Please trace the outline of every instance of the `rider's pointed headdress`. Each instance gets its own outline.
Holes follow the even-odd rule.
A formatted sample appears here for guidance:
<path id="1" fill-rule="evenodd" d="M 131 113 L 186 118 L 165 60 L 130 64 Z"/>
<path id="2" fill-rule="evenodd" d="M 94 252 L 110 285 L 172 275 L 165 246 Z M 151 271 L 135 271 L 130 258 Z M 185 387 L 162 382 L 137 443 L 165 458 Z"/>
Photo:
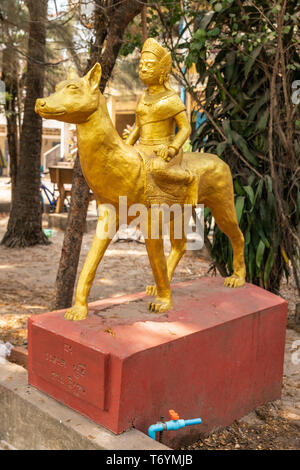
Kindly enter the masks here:
<path id="1" fill-rule="evenodd" d="M 167 49 L 162 46 L 153 38 L 148 38 L 145 42 L 142 49 L 141 53 L 150 52 L 155 55 L 158 59 L 160 64 L 162 81 L 166 85 L 168 85 L 169 76 L 171 71 L 172 65 L 171 53 Z"/>

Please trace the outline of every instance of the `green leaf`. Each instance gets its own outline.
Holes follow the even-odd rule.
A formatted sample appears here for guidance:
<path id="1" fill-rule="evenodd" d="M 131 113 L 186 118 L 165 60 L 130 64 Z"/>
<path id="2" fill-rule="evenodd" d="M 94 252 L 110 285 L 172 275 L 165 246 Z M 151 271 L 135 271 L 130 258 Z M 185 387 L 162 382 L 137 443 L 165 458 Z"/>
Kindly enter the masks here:
<path id="1" fill-rule="evenodd" d="M 245 68 L 245 77 L 247 80 L 247 78 L 252 67 L 256 59 L 260 53 L 262 49 L 262 45 L 259 45 L 252 51 L 248 60 L 246 63 Z"/>
<path id="2" fill-rule="evenodd" d="M 281 11 L 281 5 L 276 5 L 276 6 L 272 8 L 271 12 L 273 13 L 277 13 L 277 12 Z"/>
<path id="3" fill-rule="evenodd" d="M 234 187 L 237 194 L 241 196 L 244 196 L 245 193 L 243 188 L 237 179 L 234 179 Z"/>
<path id="4" fill-rule="evenodd" d="M 289 33 L 291 29 L 291 25 L 286 25 L 288 26 L 284 26 L 284 28 L 282 30 L 283 34 L 287 34 Z"/>
<path id="5" fill-rule="evenodd" d="M 255 220 L 255 214 L 253 212 L 249 211 L 245 211 L 247 218 L 247 223 L 249 228 L 252 227 L 253 223 Z"/>
<path id="6" fill-rule="evenodd" d="M 226 54 L 226 64 L 225 73 L 227 81 L 230 82 L 232 78 L 234 72 L 235 64 L 235 52 L 230 52 Z M 232 91 L 230 91 L 231 93 L 232 95 Z"/>
<path id="7" fill-rule="evenodd" d="M 267 248 L 270 248 L 270 244 L 264 233 L 263 229 L 259 220 L 257 221 L 256 230 L 262 241 L 263 241 Z"/>
<path id="8" fill-rule="evenodd" d="M 250 200 L 252 206 L 254 205 L 255 195 L 254 197 L 254 192 L 251 186 L 243 186 L 243 188 L 247 194 Z"/>
<path id="9" fill-rule="evenodd" d="M 249 244 L 251 240 L 251 231 L 249 230 L 248 229 L 245 235 L 245 245 L 249 245 Z"/>
<path id="10" fill-rule="evenodd" d="M 259 97 L 253 106 L 250 110 L 248 115 L 247 120 L 249 123 L 254 122 L 256 116 L 260 108 L 268 101 L 269 97 L 269 92 L 265 92 L 262 96 Z"/>
<path id="11" fill-rule="evenodd" d="M 266 229 L 267 233 L 270 233 L 272 227 L 271 226 L 271 219 L 269 214 L 267 210 L 265 201 L 262 198 L 259 202 L 259 211 L 260 219 L 264 221 L 264 226 Z"/>
<path id="12" fill-rule="evenodd" d="M 275 221 L 273 219 L 275 212 L 275 198 L 273 193 L 272 192 L 268 192 L 267 197 L 267 210 L 268 216 L 270 219 L 271 223 Z"/>
<path id="13" fill-rule="evenodd" d="M 205 219 L 211 214 L 210 209 L 209 207 L 205 207 L 204 212 L 204 219 Z"/>
<path id="14" fill-rule="evenodd" d="M 205 44 L 205 39 L 202 39 L 204 40 L 193 42 L 191 42 L 189 50 L 192 52 L 196 51 L 197 53 Z"/>
<path id="15" fill-rule="evenodd" d="M 255 176 L 252 172 L 251 175 L 250 173 L 247 179 L 248 183 L 248 185 L 252 187 L 252 186 L 254 182 L 256 177 Z"/>
<path id="16" fill-rule="evenodd" d="M 225 149 L 227 145 L 227 142 L 221 142 L 216 148 L 216 149 L 217 154 L 220 158 Z"/>
<path id="17" fill-rule="evenodd" d="M 267 286 L 267 282 L 269 278 L 274 262 L 275 258 L 273 248 L 271 247 L 265 266 L 264 273 L 264 283 L 265 289 Z"/>
<path id="18" fill-rule="evenodd" d="M 222 126 L 225 133 L 226 137 L 228 140 L 229 144 L 232 144 L 232 136 L 231 132 L 232 132 L 230 127 L 230 123 L 229 119 L 224 119 L 222 122 Z"/>
<path id="19" fill-rule="evenodd" d="M 266 184 L 266 185 L 268 192 L 272 192 L 272 179 L 270 175 L 265 175 L 264 177 Z"/>
<path id="20" fill-rule="evenodd" d="M 221 3 L 217 3 L 214 7 L 214 9 L 216 12 L 220 12 L 222 9 L 222 4 Z"/>
<path id="21" fill-rule="evenodd" d="M 199 127 L 196 131 L 195 133 L 197 136 L 201 136 L 202 135 L 204 130 L 207 126 L 208 124 L 206 119 Z"/>
<path id="22" fill-rule="evenodd" d="M 220 30 L 217 26 L 216 28 L 212 28 L 214 29 L 208 31 L 207 34 L 208 37 L 214 36 L 218 36 L 220 34 Z"/>
<path id="23" fill-rule="evenodd" d="M 263 185 L 263 179 L 260 179 L 256 190 L 254 204 L 256 201 L 256 200 L 261 198 Z"/>
<path id="24" fill-rule="evenodd" d="M 231 133 L 233 140 L 246 158 L 249 161 L 255 165 L 257 165 L 257 161 L 255 157 L 251 151 L 249 149 L 245 140 L 241 135 L 236 132 L 232 130 Z"/>
<path id="25" fill-rule="evenodd" d="M 268 108 L 264 110 L 264 111 L 259 119 L 259 120 L 256 126 L 256 129 L 260 131 L 264 131 L 266 128 L 268 122 L 269 116 L 269 110 Z"/>
<path id="26" fill-rule="evenodd" d="M 243 196 L 238 196 L 236 199 L 235 206 L 237 218 L 238 224 L 239 224 L 241 219 L 244 207 L 245 199 L 245 197 Z"/>
<path id="27" fill-rule="evenodd" d="M 251 97 L 261 86 L 267 79 L 267 78 L 268 77 L 264 76 L 258 81 L 253 83 L 252 87 L 251 85 L 248 91 L 248 96 L 250 96 Z"/>
<path id="28" fill-rule="evenodd" d="M 253 278 L 254 271 L 255 255 L 252 245 L 249 245 L 248 265 L 248 266 L 250 282 L 252 282 Z"/>
<path id="29" fill-rule="evenodd" d="M 261 266 L 262 265 L 263 257 L 265 249 L 265 245 L 263 241 L 261 239 L 260 241 L 257 248 L 256 255 L 256 265 L 259 270 Z"/>
<path id="30" fill-rule="evenodd" d="M 203 29 L 198 28 L 194 34 L 192 38 L 194 40 L 200 40 L 206 36 L 206 31 Z"/>

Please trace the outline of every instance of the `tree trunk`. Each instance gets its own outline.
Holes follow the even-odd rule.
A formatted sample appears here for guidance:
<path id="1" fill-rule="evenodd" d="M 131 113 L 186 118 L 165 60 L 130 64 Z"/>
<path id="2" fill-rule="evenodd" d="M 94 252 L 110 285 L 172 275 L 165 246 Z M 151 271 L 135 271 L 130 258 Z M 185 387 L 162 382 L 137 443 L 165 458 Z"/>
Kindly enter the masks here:
<path id="1" fill-rule="evenodd" d="M 44 60 L 46 40 L 46 30 L 47 0 L 26 0 L 30 18 L 28 48 L 26 87 L 26 96 L 24 108 L 24 116 L 20 141 L 20 158 L 14 197 L 7 230 L 1 243 L 8 247 L 22 247 L 49 243 L 42 230 L 42 214 L 40 198 L 40 159 L 42 140 L 42 118 L 34 111 L 36 99 L 43 96 L 44 80 Z"/>
<path id="2" fill-rule="evenodd" d="M 143 42 L 145 42 L 147 38 L 147 6 L 144 6 L 141 13 L 142 27 L 142 36 Z"/>
<path id="3" fill-rule="evenodd" d="M 71 203 L 61 256 L 56 282 L 55 297 L 53 308 L 57 309 L 70 306 L 72 302 L 73 292 L 80 252 L 87 211 L 89 203 L 89 188 L 86 183 L 81 170 L 79 156 L 77 156 L 74 167 L 74 173 L 71 194 Z"/>
<path id="4" fill-rule="evenodd" d="M 18 97 L 18 74 L 17 59 L 14 53 L 14 48 L 10 47 L 4 49 L 2 59 L 2 78 L 5 84 L 6 91 L 5 108 L 5 112 L 7 124 L 7 132 L 8 150 L 10 158 L 9 172 L 11 180 L 11 201 L 13 201 L 16 184 L 18 161 L 18 125 L 17 120 L 18 114 L 16 109 L 16 105 Z"/>
<path id="5" fill-rule="evenodd" d="M 71 306 L 79 259 L 85 223 L 89 200 L 89 189 L 82 174 L 78 154 L 75 165 L 72 187 L 71 204 L 62 250 L 61 257 L 56 280 L 53 308 L 58 309 L 66 308 Z M 111 74 L 122 44 L 125 30 L 129 23 L 142 11 L 143 3 L 134 0 L 128 0 L 122 3 L 115 0 L 116 6 L 112 6 L 107 12 L 108 18 L 103 16 L 103 9 L 100 8 L 100 0 L 95 0 L 95 31 L 96 37 L 87 66 L 86 73 L 98 60 L 101 64 L 102 70 L 102 75 L 100 87 L 102 93 Z M 104 32 L 104 25 L 108 29 Z"/>

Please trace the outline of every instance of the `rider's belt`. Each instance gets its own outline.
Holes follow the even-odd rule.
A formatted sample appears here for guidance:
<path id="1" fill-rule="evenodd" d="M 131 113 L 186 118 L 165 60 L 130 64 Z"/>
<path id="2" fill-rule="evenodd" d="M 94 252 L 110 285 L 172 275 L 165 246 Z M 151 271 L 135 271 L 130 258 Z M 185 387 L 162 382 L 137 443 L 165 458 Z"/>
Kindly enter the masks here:
<path id="1" fill-rule="evenodd" d="M 140 140 L 139 142 L 143 145 L 148 145 L 150 146 L 164 144 L 168 144 L 173 140 L 175 136 L 173 135 L 171 135 L 169 136 L 157 139 L 148 139 L 140 138 Z"/>

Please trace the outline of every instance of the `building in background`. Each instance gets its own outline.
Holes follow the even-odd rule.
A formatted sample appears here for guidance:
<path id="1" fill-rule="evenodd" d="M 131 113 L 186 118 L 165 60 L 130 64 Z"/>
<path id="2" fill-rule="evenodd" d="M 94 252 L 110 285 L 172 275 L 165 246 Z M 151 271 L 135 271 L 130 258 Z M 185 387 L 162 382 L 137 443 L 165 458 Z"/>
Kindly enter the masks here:
<path id="1" fill-rule="evenodd" d="M 133 126 L 135 121 L 135 114 L 138 100 L 144 89 L 143 85 L 138 76 L 139 51 L 136 52 L 125 58 L 118 58 L 112 75 L 106 87 L 104 95 L 106 99 L 108 110 L 113 123 L 120 136 L 122 137 L 127 128 Z M 41 166 L 45 169 L 56 164 L 61 161 L 66 161 L 70 162 L 75 160 L 77 150 L 76 131 L 76 126 L 71 124 L 64 123 L 53 120 L 49 120 L 43 119 L 42 149 L 41 158 Z M 8 175 L 9 161 L 8 147 L 7 143 L 6 120 L 4 113 L 0 113 L 0 146 L 6 165 L 2 173 L 4 175 Z M 185 102 L 189 116 L 192 108 L 190 97 L 187 93 Z M 171 79 L 171 85 L 180 95 L 180 87 L 176 81 Z"/>
<path id="2" fill-rule="evenodd" d="M 143 91 L 143 86 L 138 75 L 138 67 L 140 52 L 136 50 L 126 58 L 118 58 L 115 65 L 112 76 L 107 85 L 104 94 L 111 119 L 121 138 L 126 130 L 134 126 L 137 103 Z M 45 169 L 62 161 L 74 162 L 77 153 L 76 126 L 52 120 L 43 120 L 43 127 L 41 161 L 41 166 Z M 54 0 L 50 3 L 49 12 L 50 17 L 55 17 L 63 10 L 79 5 L 83 22 L 89 22 L 93 15 L 93 3 L 88 0 Z M 9 158 L 7 141 L 6 120 L 4 113 L 0 113 L 0 148 L 5 165 L 2 171 L 3 176 L 9 173 Z M 196 108 L 189 94 L 171 77 L 171 85 L 181 96 L 186 106 L 188 116 L 197 119 L 196 128 L 198 124 L 199 117 L 203 117 Z M 147 33 L 146 22 L 146 7 L 142 14 L 143 35 L 145 39 Z M 84 57 L 87 53 L 78 49 L 76 53 L 84 55 L 80 58 L 85 62 Z M 80 36 L 81 30 L 80 26 L 76 33 Z M 63 63 L 67 70 L 69 61 Z M 52 92 L 53 83 L 47 91 Z M 85 35 L 87 30 L 84 28 Z"/>

